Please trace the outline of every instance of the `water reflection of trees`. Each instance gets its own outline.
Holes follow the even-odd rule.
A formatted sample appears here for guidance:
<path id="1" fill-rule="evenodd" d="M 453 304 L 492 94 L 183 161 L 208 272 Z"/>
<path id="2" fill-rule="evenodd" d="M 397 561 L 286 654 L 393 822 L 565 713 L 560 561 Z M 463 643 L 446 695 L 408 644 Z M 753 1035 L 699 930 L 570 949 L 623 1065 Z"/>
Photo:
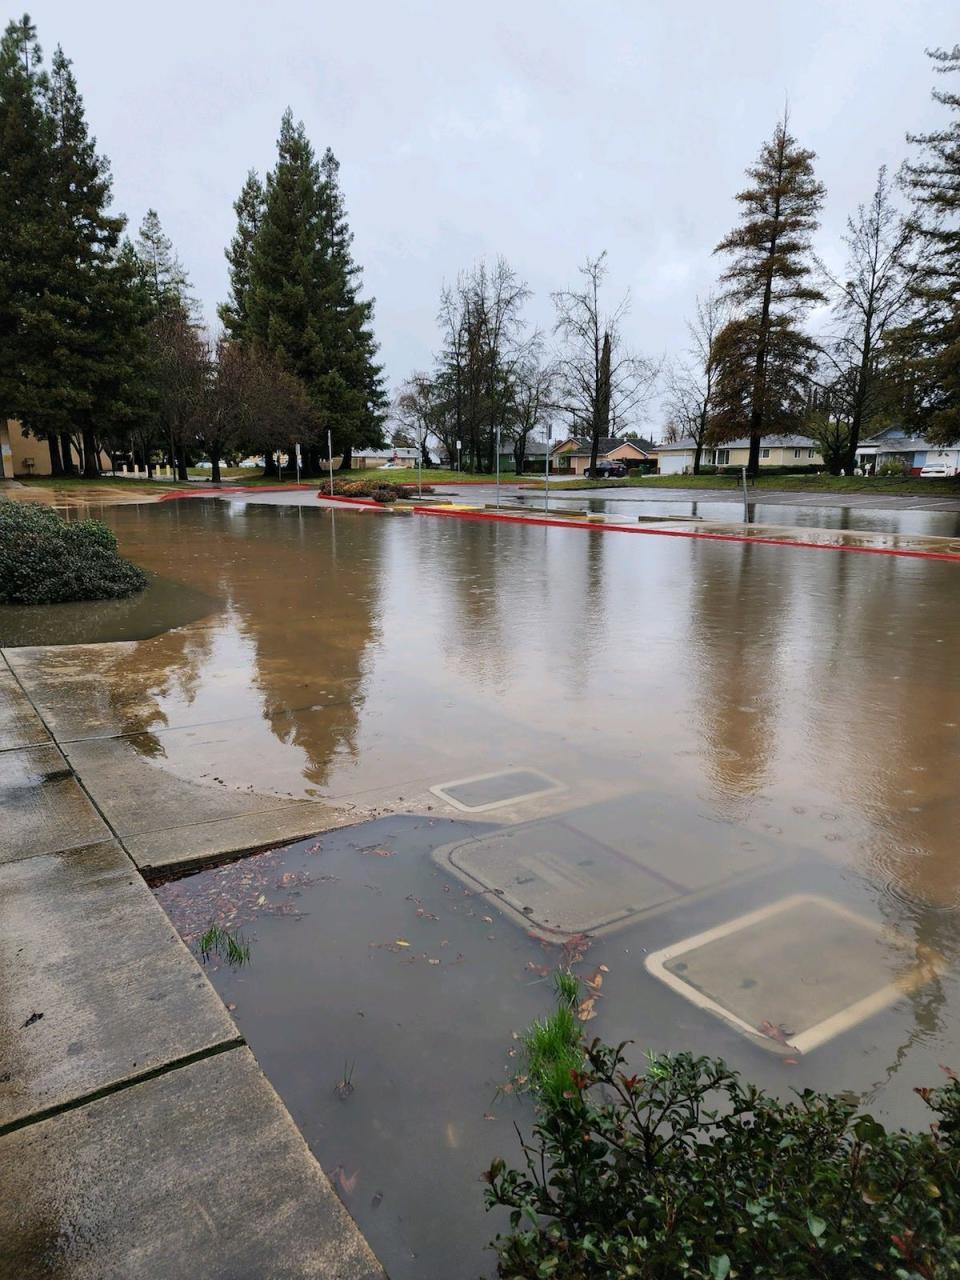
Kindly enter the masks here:
<path id="1" fill-rule="evenodd" d="M 778 712 L 783 694 L 783 631 L 787 623 L 791 582 L 788 564 L 772 562 L 770 549 L 747 544 L 727 545 L 699 543 L 691 548 L 690 620 L 687 638 L 677 638 L 689 648 L 688 671 L 697 691 L 697 731 L 701 735 L 702 755 L 719 807 L 754 796 L 763 785 L 776 750 Z"/>
<path id="2" fill-rule="evenodd" d="M 162 749 L 152 732 L 167 725 L 159 700 L 176 689 L 190 702 L 203 680 L 222 673 L 217 662 L 250 663 L 243 675 L 259 695 L 262 716 L 278 741 L 301 750 L 309 762 L 304 776 L 316 785 L 324 784 L 332 758 L 339 752 L 355 753 L 358 712 L 363 703 L 364 657 L 376 633 L 384 529 L 374 527 L 376 517 L 354 514 L 341 517 L 320 509 L 197 502 L 158 512 L 137 552 L 150 568 L 222 598 L 224 613 L 202 625 L 168 633 L 118 656 L 107 686 L 123 713 L 126 732 L 142 733 L 137 746 L 149 754 Z M 248 644 L 212 655 L 215 637 L 225 630 L 234 632 Z M 256 785 L 257 760 L 249 761 L 251 781 Z"/>

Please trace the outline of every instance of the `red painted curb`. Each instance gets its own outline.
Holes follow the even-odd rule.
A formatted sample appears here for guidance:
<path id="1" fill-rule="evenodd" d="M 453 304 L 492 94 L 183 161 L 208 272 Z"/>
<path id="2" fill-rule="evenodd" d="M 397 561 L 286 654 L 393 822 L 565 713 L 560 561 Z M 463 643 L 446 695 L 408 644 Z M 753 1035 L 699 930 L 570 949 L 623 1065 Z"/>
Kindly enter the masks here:
<path id="1" fill-rule="evenodd" d="M 581 523 L 570 519 L 552 519 L 548 517 L 527 517 L 515 515 L 481 512 L 445 511 L 441 508 L 416 506 L 412 509 L 417 514 L 471 520 L 486 520 L 602 532 L 621 532 L 644 535 L 780 546 L 829 551 L 854 552 L 870 554 L 960 562 L 960 553 L 926 551 L 917 549 L 906 549 L 860 546 L 836 543 L 826 543 L 780 538 L 669 529 Z"/>

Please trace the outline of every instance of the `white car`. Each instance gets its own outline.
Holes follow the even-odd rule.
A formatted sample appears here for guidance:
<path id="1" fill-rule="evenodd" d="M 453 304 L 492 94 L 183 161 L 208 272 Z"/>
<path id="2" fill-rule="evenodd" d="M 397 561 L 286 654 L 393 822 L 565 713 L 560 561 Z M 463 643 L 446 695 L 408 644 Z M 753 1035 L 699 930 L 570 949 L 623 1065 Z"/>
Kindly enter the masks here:
<path id="1" fill-rule="evenodd" d="M 392 461 L 384 464 L 377 469 L 380 470 L 389 470 L 406 469 L 401 463 Z"/>
<path id="2" fill-rule="evenodd" d="M 957 476 L 958 470 L 956 465 L 945 462 L 932 462 L 923 466 L 920 471 L 921 478 L 930 478 L 934 477 L 943 478 L 951 478 Z"/>

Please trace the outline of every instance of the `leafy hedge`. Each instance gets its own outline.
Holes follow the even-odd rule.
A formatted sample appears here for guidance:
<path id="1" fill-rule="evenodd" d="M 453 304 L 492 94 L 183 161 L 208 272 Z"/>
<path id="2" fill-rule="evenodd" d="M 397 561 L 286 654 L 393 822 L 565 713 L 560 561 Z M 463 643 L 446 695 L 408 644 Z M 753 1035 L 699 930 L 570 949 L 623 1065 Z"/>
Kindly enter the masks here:
<path id="1" fill-rule="evenodd" d="M 399 499 L 417 495 L 416 487 L 408 484 L 401 484 L 371 477 L 357 480 L 334 479 L 333 490 L 334 496 L 359 497 L 369 498 L 382 503 L 390 503 Z M 423 485 L 421 493 L 433 493 L 432 486 Z"/>
<path id="2" fill-rule="evenodd" d="M 560 1061 L 572 1046 L 560 1023 L 548 1020 L 527 1034 L 527 1069 L 539 1107 L 533 1142 L 524 1144 L 524 1169 L 510 1169 L 498 1159 L 486 1174 L 488 1206 L 510 1207 L 512 1232 L 496 1240 L 500 1276 L 518 1280 L 677 1280 L 866 1280 L 940 1280 L 960 1276 L 960 1083 L 950 1071 L 942 1089 L 919 1090 L 935 1120 L 925 1132 L 891 1131 L 844 1099 L 806 1089 L 785 1103 L 745 1083 L 721 1061 L 689 1055 L 650 1055 L 643 1073 L 627 1073 L 623 1049 L 577 1040 L 579 1067 L 565 1066 L 566 1088 L 557 1089 L 555 1076 L 533 1054 L 559 1033 Z"/>
<path id="3" fill-rule="evenodd" d="M 115 535 L 101 522 L 90 518 L 68 523 L 49 507 L 0 500 L 0 604 L 41 604 L 126 597 L 143 589 L 147 582 L 145 572 L 117 554 Z"/>

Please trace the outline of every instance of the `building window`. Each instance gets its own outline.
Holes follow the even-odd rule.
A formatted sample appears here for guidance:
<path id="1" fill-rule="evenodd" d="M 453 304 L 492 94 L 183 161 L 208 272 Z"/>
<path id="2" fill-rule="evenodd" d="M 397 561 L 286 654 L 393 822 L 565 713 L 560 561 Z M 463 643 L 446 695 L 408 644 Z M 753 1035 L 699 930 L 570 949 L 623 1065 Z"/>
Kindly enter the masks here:
<path id="1" fill-rule="evenodd" d="M 808 447 L 807 454 L 808 459 L 813 459 L 815 456 L 815 449 Z"/>
<path id="2" fill-rule="evenodd" d="M 760 455 L 762 459 L 769 459 L 770 455 L 770 448 L 762 448 L 761 451 L 761 455 Z"/>
<path id="3" fill-rule="evenodd" d="M 715 464 L 718 466 L 728 465 L 729 461 L 729 449 L 719 449 L 716 451 Z"/>
<path id="4" fill-rule="evenodd" d="M 793 451 L 794 458 L 798 460 L 801 456 L 802 452 L 800 448 L 795 448 Z"/>

